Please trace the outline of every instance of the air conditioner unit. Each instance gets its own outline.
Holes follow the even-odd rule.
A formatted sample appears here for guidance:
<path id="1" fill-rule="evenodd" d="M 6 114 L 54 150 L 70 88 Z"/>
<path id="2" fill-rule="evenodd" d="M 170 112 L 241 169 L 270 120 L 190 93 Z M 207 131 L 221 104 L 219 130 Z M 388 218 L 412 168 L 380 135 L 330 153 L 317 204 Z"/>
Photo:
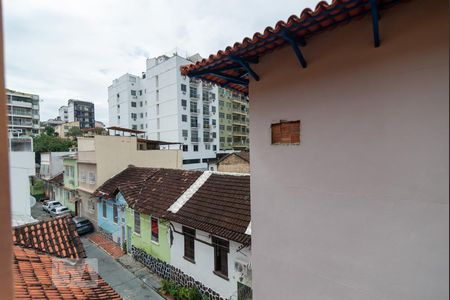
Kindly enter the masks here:
<path id="1" fill-rule="evenodd" d="M 235 271 L 239 273 L 244 277 L 251 276 L 251 265 L 250 263 L 246 263 L 242 261 L 238 260 L 236 260 L 235 263 Z"/>

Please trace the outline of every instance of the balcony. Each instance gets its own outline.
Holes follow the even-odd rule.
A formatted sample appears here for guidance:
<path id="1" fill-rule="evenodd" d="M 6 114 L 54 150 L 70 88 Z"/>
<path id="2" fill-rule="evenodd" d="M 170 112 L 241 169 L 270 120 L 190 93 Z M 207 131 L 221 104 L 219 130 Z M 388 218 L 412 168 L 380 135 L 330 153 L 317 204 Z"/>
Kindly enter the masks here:
<path id="1" fill-rule="evenodd" d="M 191 142 L 196 143 L 200 143 L 201 141 L 201 139 L 197 137 L 191 137 Z"/>
<path id="2" fill-rule="evenodd" d="M 248 114 L 248 111 L 244 109 L 240 108 L 234 108 L 233 106 L 232 112 L 237 114 L 246 115 Z"/>
<path id="3" fill-rule="evenodd" d="M 232 123 L 234 124 L 232 125 L 248 126 L 248 125 L 245 120 L 239 119 L 234 119 L 234 117 Z"/>
<path id="4" fill-rule="evenodd" d="M 208 124 L 204 124 L 203 127 L 204 130 L 208 130 L 209 131 L 211 127 L 212 126 Z"/>
<path id="5" fill-rule="evenodd" d="M 32 121 L 26 121 L 14 120 L 9 124 L 12 125 L 22 127 L 32 127 L 33 125 Z"/>
<path id="6" fill-rule="evenodd" d="M 203 113 L 204 116 L 210 116 L 210 111 L 208 110 L 204 110 Z"/>
<path id="7" fill-rule="evenodd" d="M 243 130 L 238 130 L 240 131 L 233 131 L 232 134 L 234 136 L 241 136 L 245 137 L 248 136 L 248 132 Z"/>

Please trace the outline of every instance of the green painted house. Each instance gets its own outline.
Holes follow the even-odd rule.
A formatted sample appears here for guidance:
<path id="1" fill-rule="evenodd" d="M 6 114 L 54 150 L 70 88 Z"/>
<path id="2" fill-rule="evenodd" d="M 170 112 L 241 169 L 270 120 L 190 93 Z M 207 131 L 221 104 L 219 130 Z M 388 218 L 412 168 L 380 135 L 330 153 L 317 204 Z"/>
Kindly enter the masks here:
<path id="1" fill-rule="evenodd" d="M 135 167 L 131 166 L 102 184 L 94 193 L 98 200 L 103 203 L 112 202 L 115 196 L 120 192 L 126 202 L 125 213 L 125 219 L 126 229 L 123 229 L 128 253 L 132 254 L 135 251 L 143 251 L 153 257 L 169 263 L 171 259 L 170 254 L 171 239 L 170 236 L 170 223 L 162 217 L 167 214 L 167 210 L 195 181 L 202 173 L 197 171 L 188 171 L 176 169 L 166 169 L 144 168 Z M 99 226 L 102 227 L 103 222 L 99 222 Z M 104 222 L 105 226 L 108 226 L 108 222 Z"/>
<path id="2" fill-rule="evenodd" d="M 126 207 L 126 225 L 130 230 L 129 232 L 131 240 L 131 245 L 139 249 L 143 250 L 150 255 L 161 260 L 170 263 L 170 247 L 169 226 L 169 222 L 166 220 L 135 211 L 131 207 Z"/>
<path id="3" fill-rule="evenodd" d="M 61 193 L 60 201 L 62 201 L 63 205 L 67 206 L 71 211 L 78 215 L 78 206 L 76 198 L 76 190 L 78 186 L 78 175 L 77 158 L 77 154 L 71 154 L 63 157 L 64 175 L 63 187 Z"/>

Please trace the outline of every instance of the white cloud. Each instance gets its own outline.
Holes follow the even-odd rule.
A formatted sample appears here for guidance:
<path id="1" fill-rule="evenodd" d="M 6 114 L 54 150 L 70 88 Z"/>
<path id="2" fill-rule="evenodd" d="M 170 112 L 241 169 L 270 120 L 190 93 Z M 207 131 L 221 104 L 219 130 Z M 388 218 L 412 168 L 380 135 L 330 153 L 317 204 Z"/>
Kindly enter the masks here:
<path id="1" fill-rule="evenodd" d="M 6 87 L 13 89 L 38 94 L 43 100 L 41 108 L 41 120 L 56 116 L 58 107 L 67 103 L 69 98 L 91 101 L 95 102 L 97 119 L 107 123 L 107 88 L 114 79 L 125 73 L 141 74 L 145 67 L 145 58 L 158 56 L 178 46 L 192 54 L 198 52 L 205 57 L 258 31 L 262 31 L 267 26 L 272 26 L 280 19 L 286 20 L 292 14 L 299 14 L 304 7 L 313 7 L 319 1 L 313 0 L 290 1 L 286 0 L 270 1 L 247 0 L 213 1 L 189 0 L 182 1 L 168 0 L 138 0 L 122 1 L 116 0 L 76 1 L 54 0 L 5 0 L 4 4 L 6 76 Z"/>

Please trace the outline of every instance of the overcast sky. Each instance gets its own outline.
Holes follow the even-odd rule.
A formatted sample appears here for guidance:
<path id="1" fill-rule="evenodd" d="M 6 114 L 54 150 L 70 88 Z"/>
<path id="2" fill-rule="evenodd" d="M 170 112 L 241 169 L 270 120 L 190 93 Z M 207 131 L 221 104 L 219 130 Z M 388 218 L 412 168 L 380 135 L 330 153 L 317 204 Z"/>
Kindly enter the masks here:
<path id="1" fill-rule="evenodd" d="M 5 34 L 6 82 L 7 88 L 40 95 L 41 100 L 41 120 L 55 117 L 60 106 L 65 105 L 70 98 L 95 102 L 97 120 L 107 123 L 107 88 L 114 79 L 126 73 L 139 74 L 145 69 L 145 59 L 167 53 L 177 47 L 186 51 L 190 54 L 199 53 L 204 57 L 259 31 L 263 31 L 266 26 L 273 26 L 280 19 L 286 20 L 292 14 L 298 14 L 306 7 L 314 7 L 318 0 L 282 0 L 272 1 L 250 0 L 230 0 L 226 1 L 206 0 L 83 0 L 79 1 L 59 0 L 5 0 L 3 9 Z"/>

